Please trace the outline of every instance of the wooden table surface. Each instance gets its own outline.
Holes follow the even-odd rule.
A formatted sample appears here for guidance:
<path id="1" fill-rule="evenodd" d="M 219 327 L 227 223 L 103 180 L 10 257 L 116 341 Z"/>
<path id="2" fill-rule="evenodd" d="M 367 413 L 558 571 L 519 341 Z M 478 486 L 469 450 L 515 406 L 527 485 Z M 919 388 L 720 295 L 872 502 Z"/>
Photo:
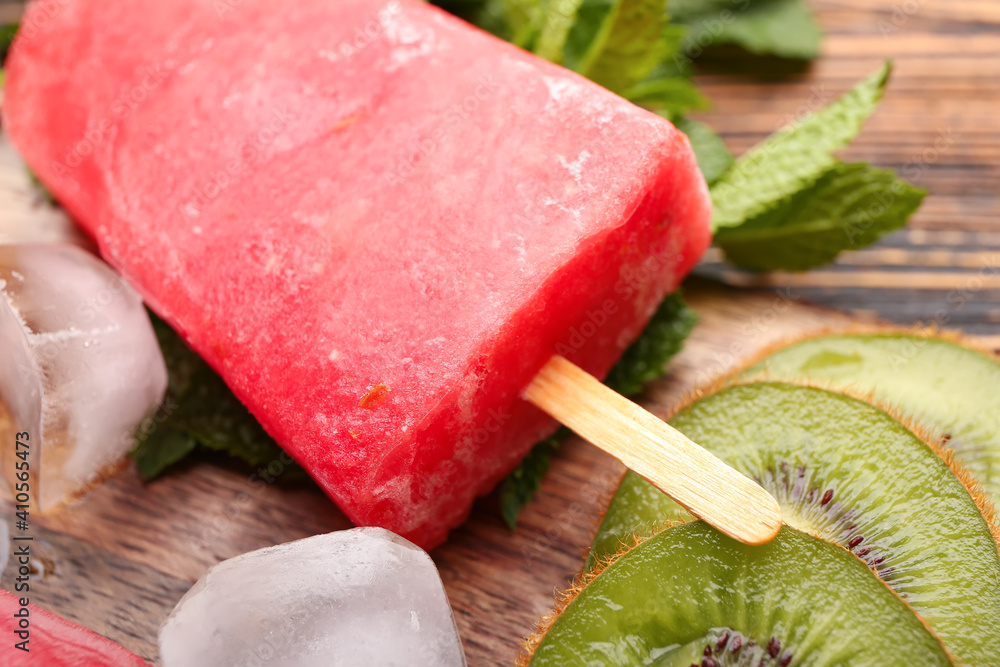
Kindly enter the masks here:
<path id="1" fill-rule="evenodd" d="M 789 117 L 817 101 L 833 99 L 889 57 L 896 61 L 894 76 L 881 107 L 843 157 L 899 170 L 904 177 L 929 191 L 929 195 L 907 229 L 891 235 L 872 248 L 844 255 L 834 266 L 804 274 L 755 276 L 724 269 L 713 252 L 700 271 L 738 285 L 780 286 L 801 297 L 844 310 L 878 316 L 895 322 L 944 321 L 948 326 L 986 337 L 993 348 L 1000 347 L 1000 3 L 993 0 L 812 0 L 827 35 L 822 56 L 806 73 L 765 77 L 726 73 L 727 63 L 713 61 L 712 73 L 699 77 L 700 88 L 717 102 L 713 112 L 702 117 L 721 133 L 737 154 L 757 143 Z"/>
<path id="2" fill-rule="evenodd" d="M 724 268 L 711 253 L 698 272 L 740 286 L 761 286 L 767 290 L 728 289 L 697 279 L 688 286 L 692 303 L 704 316 L 685 351 L 673 364 L 670 376 L 652 386 L 642 401 L 656 413 L 666 413 L 699 382 L 722 373 L 760 347 L 795 333 L 849 321 L 846 316 L 805 303 L 810 300 L 864 316 L 907 322 L 936 320 L 1000 344 L 1000 226 L 993 219 L 1000 210 L 1000 119 L 997 114 L 1000 91 L 1000 4 L 992 0 L 816 0 L 813 4 L 827 33 L 823 58 L 805 72 L 791 73 L 775 62 L 766 77 L 733 71 L 729 61 L 709 61 L 698 82 L 717 104 L 705 117 L 738 153 L 767 135 L 805 104 L 831 100 L 889 57 L 896 59 L 896 74 L 883 106 L 844 157 L 899 169 L 931 193 L 909 229 L 890 236 L 876 247 L 844 256 L 835 266 L 805 274 L 754 276 Z M 33 586 L 33 601 L 116 640 L 155 663 L 157 626 L 189 586 L 212 564 L 246 551 L 348 526 L 343 516 L 313 486 L 251 485 L 244 471 L 198 462 L 144 487 L 130 467 L 81 501 L 34 524 L 39 571 Z M 577 572 L 597 520 L 622 471 L 619 465 L 585 443 L 572 441 L 560 449 L 538 497 L 524 512 L 518 531 L 511 533 L 502 523 L 494 496 L 479 500 L 469 521 L 434 553 L 456 614 L 471 665 L 509 665 L 535 620 L 551 607 L 553 590 L 566 585 Z M 0 584 L 10 591 L 13 581 L 9 567 Z"/>

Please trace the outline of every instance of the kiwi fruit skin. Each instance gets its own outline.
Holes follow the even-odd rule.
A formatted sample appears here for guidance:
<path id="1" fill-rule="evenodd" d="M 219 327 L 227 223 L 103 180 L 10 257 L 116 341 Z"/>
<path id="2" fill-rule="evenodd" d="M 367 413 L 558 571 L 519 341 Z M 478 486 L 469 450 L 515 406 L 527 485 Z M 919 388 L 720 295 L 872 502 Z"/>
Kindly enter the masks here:
<path id="1" fill-rule="evenodd" d="M 993 504 L 1000 505 L 1000 393 L 1000 360 L 950 337 L 923 332 L 886 331 L 827 334 L 795 342 L 768 353 L 741 373 L 744 378 L 761 377 L 778 380 L 807 381 L 835 388 L 845 388 L 855 393 L 870 394 L 878 402 L 891 405 L 924 426 L 948 438 L 948 447 L 954 451 L 955 459 L 979 481 Z"/>
<path id="2" fill-rule="evenodd" d="M 869 572 L 865 564 L 840 547 L 787 527 L 769 544 L 749 547 L 727 537 L 700 521 L 668 528 L 613 560 L 605 569 L 578 588 L 558 615 L 529 645 L 530 657 L 523 655 L 520 664 L 535 667 L 585 665 L 645 665 L 672 666 L 707 665 L 822 666 L 951 665 L 951 659 L 939 640 L 905 602 Z M 744 638 L 736 651 L 730 638 L 737 634 Z"/>
<path id="3" fill-rule="evenodd" d="M 989 524 L 970 493 L 943 460 L 925 442 L 886 412 L 859 400 L 827 390 L 777 382 L 762 382 L 732 386 L 693 402 L 671 420 L 672 425 L 744 473 L 758 480 L 775 496 L 789 525 L 853 551 L 925 618 L 955 655 L 971 664 L 989 664 L 1000 636 L 1000 560 Z M 634 533 L 641 534 L 666 521 L 690 520 L 683 509 L 636 474 L 627 472 L 595 537 L 590 563 L 613 552 Z"/>

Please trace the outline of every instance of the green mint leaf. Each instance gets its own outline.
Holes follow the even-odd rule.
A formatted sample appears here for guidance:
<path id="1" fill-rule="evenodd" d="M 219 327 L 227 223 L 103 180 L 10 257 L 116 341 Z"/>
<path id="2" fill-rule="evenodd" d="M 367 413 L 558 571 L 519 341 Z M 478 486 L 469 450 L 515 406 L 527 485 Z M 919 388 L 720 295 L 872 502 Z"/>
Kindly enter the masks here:
<path id="1" fill-rule="evenodd" d="M 582 23 L 578 25 L 578 13 L 584 0 L 547 0 L 536 39 L 533 45 L 533 52 L 537 55 L 548 60 L 559 63 L 564 61 L 563 52 L 571 30 L 576 26 L 577 31 L 583 30 L 590 32 L 589 28 L 593 28 L 594 24 Z"/>
<path id="2" fill-rule="evenodd" d="M 614 92 L 621 94 L 645 79 L 666 55 L 676 52 L 680 45 L 679 33 L 667 30 L 669 18 L 666 12 L 667 0 L 582 0 L 577 12 L 577 20 L 568 32 L 562 63 Z"/>
<path id="3" fill-rule="evenodd" d="M 755 55 L 771 55 L 789 59 L 812 60 L 818 58 L 822 32 L 805 0 L 671 0 L 670 9 L 675 21 L 691 28 L 683 46 L 685 53 L 696 58 L 706 47 L 728 44 L 736 45 Z"/>
<path id="4" fill-rule="evenodd" d="M 19 23 L 0 24 L 0 67 L 5 63 L 8 53 L 19 28 Z"/>
<path id="5" fill-rule="evenodd" d="M 532 43 L 536 37 L 546 12 L 545 0 L 498 0 L 504 9 L 504 13 L 511 37 L 510 41 L 526 49 L 531 49 Z M 552 0 L 559 3 L 559 0 Z"/>
<path id="6" fill-rule="evenodd" d="M 517 468 L 506 477 L 499 487 L 499 495 L 502 515 L 510 530 L 515 529 L 520 512 L 530 501 L 541 485 L 542 480 L 549 469 L 551 456 L 565 437 L 561 432 L 554 436 L 537 444 L 522 461 Z"/>
<path id="7" fill-rule="evenodd" d="M 142 423 L 136 433 L 137 443 L 132 453 L 143 479 L 149 481 L 197 450 L 221 452 L 257 467 L 281 458 L 281 450 L 208 364 L 185 344 L 179 336 L 163 321 L 151 314 L 151 318 L 168 370 L 168 386 L 167 395 L 157 414 Z M 297 466 L 285 467 L 281 479 L 302 479 L 306 474 Z"/>
<path id="8" fill-rule="evenodd" d="M 666 297 L 637 341 L 629 347 L 605 379 L 605 384 L 626 396 L 636 394 L 649 382 L 663 375 L 667 364 L 682 348 L 684 342 L 698 321 L 698 315 L 686 304 L 679 290 Z M 515 470 L 499 486 L 499 498 L 504 519 L 511 529 L 515 528 L 520 511 L 530 502 L 549 468 L 551 455 L 570 432 L 564 428 L 551 438 L 537 444 Z"/>
<path id="9" fill-rule="evenodd" d="M 662 77 L 650 77 L 632 87 L 623 93 L 624 97 L 636 104 L 651 110 L 669 119 L 674 119 L 690 111 L 707 109 L 710 105 L 710 100 L 698 90 L 690 79 L 684 76 L 666 76 Z"/>
<path id="10" fill-rule="evenodd" d="M 848 144 L 859 132 L 864 122 L 873 112 L 882 96 L 891 72 L 891 63 L 886 63 L 881 70 L 867 78 L 846 94 L 826 107 L 801 119 L 798 123 L 777 132 L 739 158 L 728 172 L 711 187 L 714 210 L 713 225 L 715 229 L 738 226 L 776 207 L 789 197 L 811 186 L 838 163 L 833 153 Z"/>
<path id="11" fill-rule="evenodd" d="M 681 117 L 674 121 L 676 127 L 687 135 L 695 154 L 698 164 L 709 186 L 713 185 L 730 169 L 734 162 L 734 157 L 725 144 L 721 137 L 710 128 L 707 124 Z"/>
<path id="12" fill-rule="evenodd" d="M 856 249 L 872 244 L 882 234 L 902 227 L 920 205 L 926 192 L 896 177 L 893 171 L 873 168 L 865 164 L 846 164 L 840 163 L 810 187 L 798 193 L 778 207 L 738 227 L 720 229 L 714 240 L 724 251 L 728 260 L 740 267 L 755 271 L 784 270 L 803 271 L 831 261 L 843 250 Z"/>
<path id="13" fill-rule="evenodd" d="M 671 24 L 665 10 L 667 0 L 437 0 L 439 5 L 471 22 L 544 58 L 564 65 L 634 102 L 668 118 L 673 118 L 688 111 L 707 108 L 709 100 L 694 87 L 686 61 L 677 57 L 686 33 L 685 27 Z"/>
<path id="14" fill-rule="evenodd" d="M 507 41 L 515 41 L 515 32 L 508 9 L 507 0 L 434 0 L 434 4 L 496 36 Z"/>
<path id="15" fill-rule="evenodd" d="M 154 480 L 175 464 L 179 462 L 195 451 L 197 443 L 194 439 L 173 428 L 158 428 L 142 441 L 141 446 L 137 446 L 132 455 L 136 462 L 139 475 L 145 483 Z"/>
<path id="16" fill-rule="evenodd" d="M 706 109 L 711 106 L 710 100 L 697 89 L 691 79 L 692 71 L 687 62 L 679 56 L 679 51 L 686 29 L 682 26 L 667 24 L 664 29 L 663 34 L 661 59 L 643 80 L 621 93 L 626 98 L 635 103 L 653 111 L 672 121 L 682 116 L 689 111 Z"/>
<path id="17" fill-rule="evenodd" d="M 689 307 L 678 289 L 664 300 L 639 338 L 628 348 L 606 377 L 605 383 L 620 394 L 630 396 L 639 393 L 647 383 L 664 375 L 667 364 L 682 348 L 685 341 L 698 321 L 698 314 Z"/>

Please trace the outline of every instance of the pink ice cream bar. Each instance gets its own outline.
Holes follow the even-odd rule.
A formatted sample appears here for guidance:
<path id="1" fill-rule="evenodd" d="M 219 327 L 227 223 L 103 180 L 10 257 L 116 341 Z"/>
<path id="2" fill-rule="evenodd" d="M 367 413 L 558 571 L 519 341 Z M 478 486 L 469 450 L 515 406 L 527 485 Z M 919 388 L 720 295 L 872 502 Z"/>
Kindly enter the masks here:
<path id="1" fill-rule="evenodd" d="M 98 243 L 102 253 L 220 374 L 271 434 L 357 524 L 383 526 L 429 549 L 465 518 L 475 497 L 492 489 L 556 423 L 519 395 L 554 352 L 602 377 L 640 332 L 661 300 L 691 269 L 709 242 L 710 201 L 689 144 L 671 124 L 575 74 L 526 53 L 418 0 L 300 0 L 278 6 L 269 0 L 246 0 L 230 5 L 199 0 L 136 0 L 126 3 L 65 0 L 57 13 L 33 22 L 46 3 L 31 6 L 9 62 L 4 118 L 12 138 L 39 177 Z"/>

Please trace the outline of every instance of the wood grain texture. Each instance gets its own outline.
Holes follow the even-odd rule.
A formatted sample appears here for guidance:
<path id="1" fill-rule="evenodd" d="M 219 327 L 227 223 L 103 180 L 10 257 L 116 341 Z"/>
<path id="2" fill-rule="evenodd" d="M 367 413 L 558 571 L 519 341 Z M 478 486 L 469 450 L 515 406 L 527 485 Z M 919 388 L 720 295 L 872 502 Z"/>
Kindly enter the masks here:
<path id="1" fill-rule="evenodd" d="M 909 229 L 893 235 L 872 249 L 846 255 L 835 265 L 812 273 L 756 277 L 727 269 L 711 254 L 698 270 L 701 275 L 767 289 L 734 289 L 697 279 L 688 284 L 689 299 L 703 317 L 684 352 L 673 362 L 669 376 L 651 386 L 640 402 L 655 414 L 666 417 L 693 388 L 723 374 L 761 348 L 798 334 L 851 322 L 847 315 L 807 303 L 813 301 L 851 312 L 854 318 L 881 317 L 898 322 L 933 321 L 978 335 L 1000 348 L 1000 194 L 1000 115 L 1000 4 L 990 0 L 917 1 L 817 0 L 813 3 L 828 34 L 823 59 L 806 71 L 789 73 L 778 65 L 767 75 L 738 73 L 728 60 L 706 61 L 698 82 L 717 104 L 704 119 L 722 131 L 731 148 L 739 153 L 763 138 L 812 99 L 829 100 L 878 67 L 883 58 L 896 58 L 896 74 L 882 108 L 844 157 L 897 168 L 931 194 Z M 313 485 L 251 484 L 247 473 L 205 462 L 184 467 L 145 487 L 131 467 L 79 502 L 36 523 L 42 573 L 33 580 L 33 602 L 99 631 L 155 662 L 156 629 L 185 589 L 211 564 L 246 551 L 350 525 Z M 551 608 L 553 590 L 565 586 L 577 573 L 599 517 L 623 470 L 619 462 L 575 438 L 558 451 L 537 499 L 525 511 L 514 534 L 504 525 L 494 496 L 479 500 L 468 522 L 433 553 L 452 601 L 471 665 L 509 665 L 537 618 Z M 10 590 L 10 570 L 0 584 Z"/>
<path id="2" fill-rule="evenodd" d="M 717 104 L 703 119 L 721 132 L 732 150 L 740 154 L 809 106 L 834 99 L 889 57 L 895 61 L 894 75 L 884 100 L 862 134 L 841 156 L 848 161 L 865 161 L 899 170 L 903 176 L 930 193 L 907 229 L 890 235 L 874 247 L 842 256 L 835 265 L 805 274 L 777 274 L 764 277 L 743 274 L 722 265 L 719 254 L 710 255 L 698 271 L 732 284 L 788 287 L 799 297 L 857 313 L 877 315 L 898 323 L 935 322 L 985 337 L 991 346 L 1000 346 L 1000 202 L 1000 119 L 1000 4 L 990 0 L 906 1 L 816 0 L 812 3 L 827 34 L 821 59 L 803 72 L 783 73 L 776 64 L 773 75 L 742 75 L 721 57 L 704 63 L 698 84 Z"/>

